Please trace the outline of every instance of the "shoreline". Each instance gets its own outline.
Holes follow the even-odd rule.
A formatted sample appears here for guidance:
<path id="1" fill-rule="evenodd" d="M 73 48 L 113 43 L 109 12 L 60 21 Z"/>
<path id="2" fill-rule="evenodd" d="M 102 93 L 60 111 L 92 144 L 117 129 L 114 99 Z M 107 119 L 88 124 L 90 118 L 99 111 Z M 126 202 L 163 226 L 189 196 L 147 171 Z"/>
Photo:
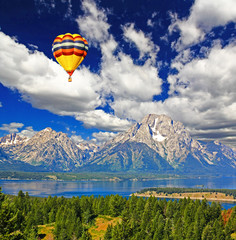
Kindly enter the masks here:
<path id="1" fill-rule="evenodd" d="M 28 181 L 26 180 L 35 181 L 107 181 L 111 182 L 111 181 L 115 182 L 128 181 L 136 182 L 137 181 L 144 181 L 162 180 L 166 180 L 185 179 L 189 179 L 186 177 L 179 178 L 177 177 L 166 177 L 160 178 L 162 177 L 152 178 L 130 178 L 114 177 L 96 178 L 92 178 L 94 177 L 88 178 L 81 178 L 75 179 L 77 178 L 71 179 L 67 179 L 59 178 L 55 175 L 56 176 L 46 176 L 48 177 L 47 179 L 43 178 L 42 179 L 30 178 L 13 178 L 15 177 L 0 178 L 0 180 L 9 180 L 9 181 L 13 180 L 13 181 L 17 180 Z"/>
<path id="2" fill-rule="evenodd" d="M 191 194 L 196 194 L 200 195 L 205 194 L 205 192 L 195 193 L 194 192 L 190 194 L 188 193 L 181 193 L 183 194 L 187 194 L 183 196 L 178 195 L 174 196 L 170 195 L 164 195 L 155 193 L 151 193 L 147 192 L 149 193 L 134 193 L 134 196 L 143 197 L 150 197 L 152 196 L 158 198 L 162 198 L 177 199 L 181 199 L 188 198 L 188 197 L 192 200 L 202 200 L 206 199 L 208 201 L 213 202 L 211 201 L 219 202 L 236 203 L 236 199 L 230 198 L 221 198 L 209 197 L 205 197 L 191 196 Z M 129 195 L 132 196 L 132 195 L 133 194 Z"/>

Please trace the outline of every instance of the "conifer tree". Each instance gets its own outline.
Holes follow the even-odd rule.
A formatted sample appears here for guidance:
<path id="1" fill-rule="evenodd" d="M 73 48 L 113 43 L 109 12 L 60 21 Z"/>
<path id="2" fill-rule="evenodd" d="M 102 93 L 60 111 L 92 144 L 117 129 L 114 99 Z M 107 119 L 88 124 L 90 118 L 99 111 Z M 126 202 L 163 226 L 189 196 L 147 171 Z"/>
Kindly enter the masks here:
<path id="1" fill-rule="evenodd" d="M 211 225 L 209 224 L 207 224 L 202 233 L 202 240 L 209 240 L 216 239 L 214 233 L 213 234 L 213 229 Z"/>
<path id="2" fill-rule="evenodd" d="M 113 228 L 112 225 L 109 224 L 107 228 L 106 232 L 104 236 L 104 240 L 111 240 L 112 238 L 112 232 Z"/>
<path id="3" fill-rule="evenodd" d="M 81 240 L 92 240 L 92 237 L 90 233 L 86 230 L 84 230 L 82 235 Z"/>
<path id="4" fill-rule="evenodd" d="M 170 218 L 167 218 L 165 223 L 164 232 L 164 236 L 163 240 L 170 240 L 174 239 L 172 237 L 172 222 Z"/>
<path id="5" fill-rule="evenodd" d="M 156 231 L 155 231 L 153 239 L 158 240 L 160 240 L 164 238 L 164 231 L 165 223 L 164 218 L 162 214 L 160 214 L 158 218 L 157 227 Z"/>

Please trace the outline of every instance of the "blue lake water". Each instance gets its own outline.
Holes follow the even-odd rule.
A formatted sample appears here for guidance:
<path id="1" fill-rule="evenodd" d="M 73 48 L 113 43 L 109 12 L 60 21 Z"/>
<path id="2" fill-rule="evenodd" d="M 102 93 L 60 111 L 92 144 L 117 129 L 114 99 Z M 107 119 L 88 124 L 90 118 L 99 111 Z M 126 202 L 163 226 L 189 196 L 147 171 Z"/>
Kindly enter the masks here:
<path id="1" fill-rule="evenodd" d="M 0 187 L 2 187 L 2 193 L 8 194 L 17 195 L 20 189 L 24 192 L 28 192 L 30 196 L 48 197 L 49 195 L 54 196 L 62 196 L 70 198 L 73 196 L 77 196 L 88 195 L 86 196 L 94 195 L 95 197 L 100 195 L 104 196 L 112 194 L 118 194 L 122 196 L 127 197 L 131 194 L 135 192 L 144 188 L 155 187 L 196 187 L 200 185 L 204 185 L 204 188 L 231 189 L 236 189 L 236 177 L 224 177 L 222 178 L 207 178 L 185 179 L 163 179 L 157 180 L 135 181 L 121 181 L 117 182 L 109 181 L 49 181 L 23 180 L 0 180 Z M 230 208 L 236 205 L 236 203 L 222 203 L 222 206 L 226 209 Z"/>

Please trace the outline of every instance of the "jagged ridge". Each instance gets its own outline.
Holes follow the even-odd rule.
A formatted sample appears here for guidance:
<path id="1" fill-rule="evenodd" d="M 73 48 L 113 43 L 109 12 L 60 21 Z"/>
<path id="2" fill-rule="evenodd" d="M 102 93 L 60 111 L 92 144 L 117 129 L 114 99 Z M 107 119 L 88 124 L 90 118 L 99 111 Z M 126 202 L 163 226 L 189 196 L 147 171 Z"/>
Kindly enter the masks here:
<path id="1" fill-rule="evenodd" d="M 164 115 L 149 114 L 139 123 L 134 124 L 127 132 L 121 133 L 98 149 L 95 144 L 81 143 L 77 146 L 65 133 L 53 131 L 50 127 L 39 132 L 30 139 L 20 137 L 16 134 L 8 135 L 0 139 L 0 147 L 4 153 L 12 159 L 19 160 L 32 165 L 44 167 L 49 171 L 69 171 L 85 169 L 87 170 L 118 171 L 147 171 L 166 172 L 175 171 L 184 173 L 189 172 L 231 172 L 235 171 L 236 165 L 236 155 L 234 151 L 228 147 L 216 141 L 207 143 L 193 139 L 182 123 L 173 120 L 169 117 Z"/>

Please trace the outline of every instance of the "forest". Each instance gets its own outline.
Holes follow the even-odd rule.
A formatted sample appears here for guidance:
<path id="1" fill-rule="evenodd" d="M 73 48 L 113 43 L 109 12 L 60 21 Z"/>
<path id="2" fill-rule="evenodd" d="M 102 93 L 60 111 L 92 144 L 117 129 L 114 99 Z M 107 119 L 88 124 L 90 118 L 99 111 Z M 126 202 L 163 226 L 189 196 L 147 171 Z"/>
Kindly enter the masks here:
<path id="1" fill-rule="evenodd" d="M 23 239 L 30 240 L 41 239 L 37 226 L 44 224 L 52 224 L 54 227 L 54 239 L 63 240 L 77 239 L 84 240 L 88 240 L 93 239 L 89 230 L 95 223 L 96 218 L 102 215 L 114 217 L 120 217 L 121 220 L 114 225 L 109 225 L 104 235 L 101 239 L 108 240 L 121 240 L 125 239 L 130 240 L 179 240 L 183 239 L 194 240 L 232 239 L 232 237 L 236 231 L 236 207 L 228 211 L 222 210 L 220 204 L 213 202 L 210 204 L 205 200 L 198 200 L 184 199 L 169 201 L 158 199 L 154 197 L 145 198 L 134 196 L 127 198 L 117 195 L 110 195 L 97 197 L 91 196 L 74 197 L 70 198 L 58 197 L 50 197 L 45 198 L 31 197 L 26 193 L 19 191 L 18 196 L 11 196 L 3 194 L 0 187 L 0 240 L 13 240 Z"/>
<path id="2" fill-rule="evenodd" d="M 186 176 L 175 175 L 161 174 L 152 173 L 128 172 L 118 172 L 120 173 L 114 172 L 31 172 L 9 171 L 1 171 L 0 169 L 0 179 L 19 179 L 24 180 L 28 179 L 32 180 L 61 180 L 65 181 L 82 180 L 88 180 L 86 179 L 95 180 L 93 179 L 100 180 L 113 180 L 111 179 L 118 181 L 134 179 L 136 180 L 157 179 L 161 178 L 162 179 L 170 178 L 171 177 L 177 179 L 175 178 L 188 177 Z M 190 177 L 194 177 L 192 176 L 187 176 Z"/>

